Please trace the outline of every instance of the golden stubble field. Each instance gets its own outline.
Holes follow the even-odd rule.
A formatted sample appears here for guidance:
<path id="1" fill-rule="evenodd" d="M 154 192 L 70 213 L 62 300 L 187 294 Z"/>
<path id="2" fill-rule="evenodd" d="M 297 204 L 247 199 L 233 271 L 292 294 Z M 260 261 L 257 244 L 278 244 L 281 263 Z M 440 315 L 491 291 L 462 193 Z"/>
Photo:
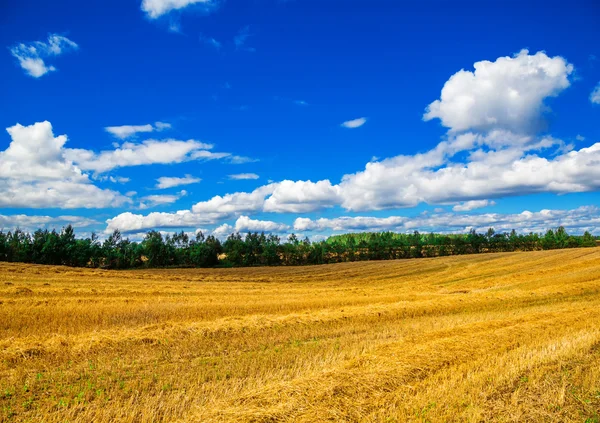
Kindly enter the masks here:
<path id="1" fill-rule="evenodd" d="M 495 254 L 381 262 L 367 262 L 296 268 L 255 268 L 249 269 L 108 271 L 0 263 L 0 422 L 318 422 L 490 421 L 507 422 L 598 422 L 600 418 L 600 248 L 540 252 Z"/>

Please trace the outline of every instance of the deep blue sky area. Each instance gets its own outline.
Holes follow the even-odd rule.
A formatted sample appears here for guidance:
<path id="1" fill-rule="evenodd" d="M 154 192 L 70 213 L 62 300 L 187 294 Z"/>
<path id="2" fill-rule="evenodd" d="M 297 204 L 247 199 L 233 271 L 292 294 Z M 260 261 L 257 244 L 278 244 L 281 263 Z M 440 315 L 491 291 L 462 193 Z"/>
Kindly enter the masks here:
<path id="1" fill-rule="evenodd" d="M 275 231 L 284 234 L 293 230 L 295 218 L 375 217 L 402 216 L 413 218 L 434 214 L 510 214 L 547 209 L 564 211 L 565 215 L 548 220 L 547 226 L 583 220 L 568 212 L 589 205 L 586 223 L 572 228 L 600 230 L 596 175 L 581 169 L 595 160 L 588 156 L 577 161 L 578 175 L 564 169 L 539 169 L 551 178 L 546 182 L 530 181 L 504 188 L 491 173 L 490 193 L 468 188 L 453 196 L 432 193 L 428 183 L 410 182 L 413 175 L 390 172 L 390 178 L 417 200 L 404 203 L 405 196 L 375 180 L 366 191 L 341 187 L 339 200 L 329 202 L 313 192 L 288 190 L 294 203 L 315 202 L 309 211 L 288 206 L 216 207 L 214 218 L 201 217 L 193 223 L 148 223 L 143 219 L 151 212 L 172 213 L 229 193 L 247 192 L 278 181 L 330 181 L 335 191 L 345 175 L 363 171 L 368 162 L 424 153 L 459 133 L 476 133 L 484 137 L 491 131 L 507 129 L 493 115 L 503 108 L 475 90 L 476 109 L 486 108 L 487 119 L 499 127 L 451 127 L 439 117 L 424 122 L 425 107 L 440 98 L 445 82 L 462 69 L 471 73 L 475 62 L 516 56 L 524 48 L 532 55 L 542 50 L 548 60 L 558 58 L 573 68 L 567 73 L 568 87 L 555 85 L 528 106 L 543 122 L 542 129 L 522 134 L 538 140 L 548 136 L 563 143 L 539 150 L 523 150 L 514 161 L 533 155 L 551 161 L 600 143 L 600 105 L 591 99 L 600 79 L 600 6 L 597 1 L 535 1 L 249 0 L 199 1 L 152 16 L 141 0 L 59 1 L 4 0 L 0 5 L 0 93 L 0 127 L 6 128 L 49 121 L 55 137 L 64 134 L 69 138 L 64 148 L 84 149 L 96 153 L 124 148 L 123 143 L 141 144 L 144 140 L 193 140 L 213 144 L 212 152 L 226 152 L 246 159 L 175 160 L 171 163 L 124 164 L 99 172 L 67 156 L 66 160 L 89 177 L 88 185 L 123 196 L 129 191 L 130 202 L 109 201 L 93 208 L 64 203 L 9 201 L 0 204 L 1 226 L 7 229 L 20 223 L 13 216 L 83 216 L 96 222 L 81 225 L 83 231 L 115 229 L 105 221 L 128 211 L 146 222 L 138 229 L 213 230 L 225 223 L 236 229 L 268 229 L 269 225 L 235 226 L 240 215 L 253 220 L 280 224 Z M 79 47 L 53 55 L 39 56 L 55 69 L 37 77 L 28 74 L 13 51 L 20 43 L 47 42 L 51 33 L 67 38 Z M 0 176 L 0 189 L 8 198 L 22 192 L 55 189 L 47 179 L 27 178 L 6 165 Z M 170 123 L 170 129 L 116 138 L 105 127 L 152 124 L 156 122 Z M 203 179 L 198 183 L 156 190 L 156 178 L 188 175 Z M 526 91 L 534 68 L 505 82 L 493 78 L 494 90 L 506 90 L 514 83 Z M 473 148 L 426 169 L 470 163 Z M 183 188 L 188 192 L 179 199 L 140 207 L 146 196 L 175 195 Z M 467 227 L 424 222 L 424 230 L 461 230 Z M 308 236 L 345 231 L 331 227 L 305 231 Z M 13 138 L 2 130 L 0 152 L 7 149 Z M 452 210 L 457 204 L 486 201 L 467 210 Z M 364 124 L 350 129 L 342 123 L 364 117 Z M 233 180 L 229 175 L 256 174 L 258 179 Z M 398 198 L 397 202 L 370 200 L 371 195 Z M 122 230 L 133 234 L 138 230 L 124 221 Z M 544 226 L 542 221 L 521 226 L 523 230 Z M 126 183 L 110 182 L 109 177 L 130 178 Z M 156 0 L 146 2 L 158 7 L 172 2 Z M 516 168 L 514 162 L 502 164 L 508 170 Z M 348 206 L 358 199 L 367 206 Z M 502 147 L 487 145 L 482 149 L 506 149 Z"/>

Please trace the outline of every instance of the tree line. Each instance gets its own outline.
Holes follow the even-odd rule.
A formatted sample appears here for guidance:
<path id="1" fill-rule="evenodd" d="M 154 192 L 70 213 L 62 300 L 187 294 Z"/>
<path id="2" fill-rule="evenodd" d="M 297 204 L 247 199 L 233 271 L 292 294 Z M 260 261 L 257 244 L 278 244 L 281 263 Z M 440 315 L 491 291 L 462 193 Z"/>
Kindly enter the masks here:
<path id="1" fill-rule="evenodd" d="M 59 232 L 39 229 L 32 234 L 18 229 L 7 232 L 0 231 L 0 261 L 117 269 L 148 267 L 227 267 L 325 264 L 353 261 L 401 259 L 495 252 L 527 251 L 596 246 L 596 238 L 586 231 L 582 236 L 569 235 L 563 226 L 542 235 L 534 233 L 519 234 L 515 231 L 498 233 L 491 229 L 484 233 L 479 233 L 473 230 L 466 234 L 451 235 L 434 233 L 422 234 L 416 231 L 411 234 L 402 234 L 390 232 L 349 234 L 333 236 L 321 242 L 310 242 L 308 238 L 302 240 L 292 233 L 284 243 L 278 235 L 252 232 L 243 236 L 239 233 L 232 234 L 223 242 L 213 236 L 205 236 L 199 231 L 194 238 L 183 232 L 164 236 L 158 231 L 149 231 L 141 242 L 132 242 L 116 230 L 102 242 L 93 232 L 89 238 L 77 238 L 73 228 L 70 224 Z"/>

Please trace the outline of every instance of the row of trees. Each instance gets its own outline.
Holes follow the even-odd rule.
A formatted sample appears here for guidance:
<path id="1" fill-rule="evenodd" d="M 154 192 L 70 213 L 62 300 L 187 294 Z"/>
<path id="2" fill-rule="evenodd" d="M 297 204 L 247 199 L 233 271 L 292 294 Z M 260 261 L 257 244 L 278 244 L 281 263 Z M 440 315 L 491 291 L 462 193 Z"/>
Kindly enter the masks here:
<path id="1" fill-rule="evenodd" d="M 0 261 L 19 262 L 54 265 L 64 265 L 78 267 L 98 267 L 118 269 L 145 267 L 183 266 L 190 267 L 212 267 L 219 264 L 218 258 L 222 251 L 221 242 L 212 236 L 206 237 L 200 232 L 193 240 L 183 232 L 165 236 L 156 231 L 148 232 L 141 243 L 133 242 L 123 236 L 119 231 L 115 231 L 102 242 L 93 232 L 90 238 L 80 239 L 76 238 L 73 228 L 69 225 L 60 232 L 44 230 L 38 230 L 31 234 L 18 230 L 6 233 L 0 232 Z"/>
<path id="2" fill-rule="evenodd" d="M 548 249 L 588 247 L 597 245 L 595 238 L 587 232 L 582 236 L 569 235 L 563 227 L 541 234 L 497 233 L 491 228 L 484 235 L 473 230 L 464 235 L 422 234 L 416 231 L 411 234 L 401 234 L 389 232 L 350 234 L 330 237 L 325 241 L 311 243 L 308 239 L 300 240 L 293 233 L 284 244 L 277 235 L 260 233 L 231 234 L 223 244 L 213 236 L 206 237 L 200 232 L 193 239 L 183 232 L 164 236 L 158 231 L 148 232 L 141 243 L 133 242 L 116 231 L 101 242 L 95 234 L 85 239 L 76 238 L 73 228 L 69 225 L 60 232 L 44 230 L 38 230 L 31 234 L 18 230 L 6 233 L 0 231 L 0 261 L 18 262 L 83 267 L 123 268 L 176 266 L 185 267 L 304 265 L 367 260 L 382 260 L 496 252 L 543 250 Z"/>
<path id="3" fill-rule="evenodd" d="M 582 236 L 573 236 L 568 234 L 563 226 L 556 230 L 548 230 L 543 236 L 534 233 L 526 234 L 519 234 L 514 230 L 509 233 L 497 233 L 491 228 L 484 234 L 471 230 L 468 234 L 458 235 L 448 235 L 432 233 L 422 234 L 416 231 L 411 234 L 401 234 L 390 232 L 349 234 L 329 237 L 326 241 L 312 243 L 307 239 L 302 241 L 292 234 L 287 243 L 281 244 L 279 238 L 273 235 L 251 233 L 243 237 L 239 234 L 232 234 L 223 245 L 228 262 L 233 266 L 322 264 L 355 261 L 400 259 L 494 252 L 528 251 L 567 248 L 592 247 L 596 245 L 596 240 L 588 231 Z"/>

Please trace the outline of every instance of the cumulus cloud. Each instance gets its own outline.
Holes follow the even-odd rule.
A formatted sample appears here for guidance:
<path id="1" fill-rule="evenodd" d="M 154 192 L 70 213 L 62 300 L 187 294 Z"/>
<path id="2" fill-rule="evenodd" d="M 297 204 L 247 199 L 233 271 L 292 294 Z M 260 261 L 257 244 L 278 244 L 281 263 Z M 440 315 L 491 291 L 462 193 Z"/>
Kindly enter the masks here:
<path id="1" fill-rule="evenodd" d="M 170 195 L 151 195 L 145 196 L 141 198 L 141 202 L 139 206 L 140 209 L 145 209 L 162 205 L 165 205 L 174 203 L 183 197 L 187 195 L 187 191 L 181 190 L 179 193 Z"/>
<path id="2" fill-rule="evenodd" d="M 366 123 L 367 119 L 368 118 L 362 117 L 360 118 L 359 118 L 343 122 L 341 126 L 345 128 L 352 129 L 358 128 L 362 126 Z"/>
<path id="3" fill-rule="evenodd" d="M 495 201 L 483 200 L 474 200 L 470 201 L 455 205 L 451 210 L 458 212 L 470 211 L 476 209 L 485 207 L 495 205 Z"/>
<path id="4" fill-rule="evenodd" d="M 238 174 L 234 174 L 228 175 L 228 178 L 232 180 L 252 180 L 259 179 L 259 175 L 258 175 L 254 173 L 242 173 Z"/>
<path id="5" fill-rule="evenodd" d="M 421 203 L 440 204 L 467 202 L 463 210 L 483 204 L 491 205 L 491 198 L 546 192 L 559 194 L 590 191 L 600 188 L 600 143 L 578 150 L 569 151 L 570 147 L 552 137 L 538 137 L 497 130 L 486 134 L 468 133 L 450 137 L 428 152 L 407 156 L 400 156 L 368 163 L 363 171 L 343 176 L 340 184 L 335 185 L 328 181 L 283 181 L 262 186 L 250 193 L 241 192 L 219 196 L 195 205 L 194 212 L 253 213 L 257 212 L 304 213 L 340 205 L 348 210 L 359 211 L 413 207 Z M 550 157 L 544 157 L 541 152 L 551 152 Z M 459 152 L 462 159 L 453 161 Z"/>
<path id="6" fill-rule="evenodd" d="M 136 214 L 129 212 L 122 213 L 115 217 L 106 221 L 107 223 L 106 233 L 111 233 L 117 229 L 124 233 L 135 233 L 160 228 L 187 228 L 215 224 L 221 215 L 201 214 L 194 213 L 188 210 L 182 210 L 174 213 L 154 212 L 147 215 Z"/>
<path id="7" fill-rule="evenodd" d="M 125 234 L 125 238 L 133 242 L 142 242 L 146 238 L 147 232 L 146 230 L 141 232 L 133 233 L 133 232 Z M 204 234 L 211 232 L 205 229 L 199 228 L 193 231 L 183 231 L 188 237 L 191 240 L 195 239 L 197 233 L 201 232 Z M 178 234 L 182 231 L 171 231 L 160 230 L 158 231 L 164 238 L 168 236 L 172 237 L 176 234 Z M 102 241 L 106 238 L 107 232 L 102 234 L 98 234 L 99 239 Z"/>
<path id="8" fill-rule="evenodd" d="M 212 231 L 212 235 L 222 238 L 236 232 L 267 232 L 283 234 L 293 230 L 304 235 L 311 234 L 312 238 L 321 233 L 339 233 L 385 231 L 407 233 L 417 230 L 421 232 L 456 233 L 464 233 L 472 229 L 482 232 L 492 227 L 498 231 L 509 231 L 514 229 L 521 233 L 541 233 L 550 228 L 565 226 L 570 233 L 582 233 L 587 230 L 595 234 L 600 234 L 600 208 L 593 206 L 585 206 L 574 209 L 566 210 L 542 210 L 533 212 L 526 210 L 520 213 L 492 213 L 470 214 L 447 212 L 431 214 L 422 214 L 414 217 L 400 216 L 379 217 L 363 216 L 312 219 L 301 217 L 297 218 L 292 226 L 277 222 L 265 220 L 255 220 L 243 215 L 237 218 L 234 224 L 223 223 Z M 113 219 L 108 220 L 107 234 L 118 228 L 122 233 L 137 233 L 158 228 L 189 228 L 215 223 L 204 216 L 185 211 L 174 213 L 152 213 L 147 216 L 135 215 L 131 213 L 124 213 Z"/>
<path id="9" fill-rule="evenodd" d="M 527 211 L 511 214 L 490 213 L 480 214 L 469 214 L 443 213 L 431 215 L 420 215 L 416 217 L 392 216 L 384 218 L 359 216 L 355 217 L 343 217 L 331 219 L 323 218 L 319 219 L 297 218 L 292 228 L 297 231 L 311 231 L 318 232 L 331 231 L 340 233 L 363 231 L 382 231 L 411 232 L 415 230 L 422 232 L 466 232 L 472 229 L 479 231 L 484 231 L 491 227 L 499 231 L 509 231 L 514 229 L 522 233 L 527 233 L 531 232 L 540 233 L 550 228 L 565 226 L 570 232 L 581 233 L 587 230 L 593 233 L 600 233 L 600 208 L 593 206 L 586 206 L 568 210 L 542 210 L 535 212 Z"/>
<path id="10" fill-rule="evenodd" d="M 493 62 L 476 62 L 474 72 L 463 70 L 452 76 L 445 85 L 440 99 L 430 104 L 424 119 L 439 118 L 449 131 L 442 141 L 432 150 L 412 155 L 403 155 L 369 162 L 362 171 L 342 176 L 340 184 L 332 184 L 329 180 L 315 181 L 285 181 L 267 184 L 252 191 L 220 195 L 194 205 L 189 213 L 218 221 L 262 212 L 285 213 L 304 213 L 340 206 L 350 211 L 378 210 L 413 207 L 421 203 L 437 205 L 455 204 L 454 211 L 468 212 L 478 207 L 493 205 L 496 198 L 541 193 L 567 193 L 600 190 L 600 143 L 575 150 L 573 146 L 551 136 L 540 136 L 535 133 L 546 109 L 545 99 L 557 95 L 568 86 L 573 66 L 560 56 L 550 57 L 542 52 L 531 55 L 524 49 L 514 57 L 502 57 Z M 472 214 L 448 214 L 460 222 L 466 222 Z M 298 220 L 297 225 L 315 225 L 309 221 Z M 348 224 L 343 218 L 335 224 Z M 399 222 L 407 229 L 412 224 Z M 365 221 L 352 223 L 365 226 Z M 166 222 L 172 216 L 164 216 Z"/>
<path id="11" fill-rule="evenodd" d="M 570 85 L 569 76 L 573 71 L 573 66 L 560 56 L 550 57 L 543 51 L 531 56 L 526 49 L 512 57 L 500 57 L 495 62 L 481 61 L 474 64 L 474 71 L 462 70 L 453 75 L 445 84 L 442 90 L 440 99 L 433 102 L 427 107 L 424 120 L 439 118 L 444 126 L 453 131 L 502 129 L 518 132 L 530 132 L 539 126 L 541 116 L 547 108 L 544 103 L 544 98 L 556 96 Z"/>
<path id="12" fill-rule="evenodd" d="M 288 212 L 303 213 L 331 206 L 337 201 L 335 197 L 337 191 L 329 181 L 320 181 L 316 183 L 309 181 L 283 181 L 262 186 L 251 192 L 238 192 L 221 196 L 217 195 L 209 200 L 196 203 L 190 211 L 179 211 L 175 213 L 152 213 L 146 216 L 123 213 L 113 219 L 109 220 L 109 231 L 116 229 L 123 231 L 138 231 L 142 229 L 184 227 L 215 223 L 231 218 L 259 212 Z"/>
<path id="13" fill-rule="evenodd" d="M 284 224 L 271 221 L 261 220 L 255 220 L 251 219 L 247 216 L 241 216 L 236 220 L 235 227 L 235 231 L 240 232 L 282 232 L 287 231 L 290 227 Z"/>
<path id="14" fill-rule="evenodd" d="M 217 195 L 209 200 L 197 203 L 192 207 L 192 211 L 197 214 L 216 214 L 227 217 L 242 213 L 253 213 L 261 210 L 265 201 L 265 197 L 270 196 L 278 185 L 274 183 L 260 187 L 249 193 L 244 192 L 240 192 L 229 194 L 222 196 Z"/>
<path id="15" fill-rule="evenodd" d="M 490 138 L 477 135 L 461 137 L 441 144 L 428 152 L 411 156 L 400 156 L 382 161 L 368 163 L 364 171 L 344 176 L 341 183 L 336 186 L 327 180 L 319 181 L 283 181 L 262 186 L 251 192 L 240 192 L 218 196 L 195 204 L 191 210 L 196 214 L 209 213 L 221 220 L 237 215 L 264 212 L 289 213 L 305 213 L 339 205 L 353 211 L 379 210 L 415 206 L 423 202 L 431 204 L 466 202 L 455 209 L 467 211 L 478 206 L 491 205 L 490 197 L 494 198 L 544 192 L 563 193 L 590 191 L 600 189 L 600 143 L 584 148 L 555 155 L 550 159 L 534 153 L 540 149 L 564 147 L 560 141 L 552 138 L 518 137 L 507 137 L 503 144 L 498 134 L 493 134 Z M 453 162 L 448 159 L 463 148 L 468 148 L 467 162 Z"/>
<path id="16" fill-rule="evenodd" d="M 13 230 L 18 228 L 27 231 L 34 231 L 41 228 L 60 228 L 69 224 L 76 228 L 87 227 L 99 223 L 98 221 L 80 216 L 75 216 L 67 215 L 54 217 L 45 215 L 32 215 L 18 214 L 16 215 L 0 215 L 0 231 L 4 231 Z"/>
<path id="17" fill-rule="evenodd" d="M 274 212 L 305 213 L 329 207 L 333 207 L 340 202 L 340 194 L 339 187 L 332 185 L 329 180 L 324 180 L 316 182 L 306 181 L 295 181 L 285 180 L 279 183 L 274 184 L 274 188 L 270 196 L 265 200 L 263 208 L 264 212 Z"/>
<path id="18" fill-rule="evenodd" d="M 44 121 L 28 126 L 18 124 L 7 129 L 12 141 L 7 149 L 0 152 L 0 207 L 49 208 L 96 208 L 115 207 L 130 203 L 131 200 L 117 192 L 99 188 L 92 184 L 88 176 L 70 159 L 64 146 L 67 141 L 66 135 L 54 136 L 50 122 Z"/>
<path id="19" fill-rule="evenodd" d="M 123 140 L 139 133 L 148 133 L 156 131 L 161 131 L 172 128 L 169 123 L 160 122 L 156 122 L 154 125 L 150 124 L 142 125 L 131 125 L 113 126 L 105 127 L 104 129 L 115 137 Z"/>
<path id="20" fill-rule="evenodd" d="M 343 207 L 349 210 L 373 210 L 415 206 L 420 203 L 439 204 L 548 192 L 560 194 L 575 192 L 593 191 L 600 187 L 600 183 L 597 179 L 600 174 L 596 165 L 600 159 L 600 143 L 575 151 L 571 151 L 548 158 L 533 153 L 532 146 L 537 150 L 554 146 L 565 147 L 558 140 L 546 138 L 527 145 L 514 146 L 497 149 L 476 149 L 471 151 L 466 162 L 451 162 L 445 152 L 446 146 L 440 146 L 426 153 L 413 156 L 400 156 L 379 162 L 368 163 L 364 171 L 349 175 L 345 175 L 340 186 Z"/>
<path id="21" fill-rule="evenodd" d="M 236 221 L 234 225 L 232 225 L 225 223 L 219 226 L 212 231 L 212 235 L 218 238 L 223 239 L 227 238 L 230 235 L 237 232 L 241 233 L 254 232 L 277 233 L 281 234 L 286 232 L 290 229 L 289 225 L 278 223 L 271 221 L 250 219 L 248 216 L 240 216 Z"/>
<path id="22" fill-rule="evenodd" d="M 216 196 L 209 200 L 195 204 L 192 209 L 196 213 L 221 213 L 226 216 L 242 213 L 250 213 L 262 211 L 269 212 L 285 212 L 304 213 L 335 205 L 339 200 L 338 189 L 326 180 L 317 182 L 305 181 L 294 181 L 287 180 L 277 183 L 273 183 L 260 187 L 249 193 L 239 192 L 222 196 Z"/>
<path id="23" fill-rule="evenodd" d="M 163 15 L 175 10 L 179 10 L 193 5 L 202 6 L 205 11 L 210 10 L 218 5 L 218 1 L 214 0 L 142 0 L 141 9 L 146 13 L 149 18 L 156 19 Z"/>
<path id="24" fill-rule="evenodd" d="M 49 34 L 47 43 L 39 41 L 28 43 L 21 43 L 12 47 L 10 50 L 12 55 L 18 60 L 20 66 L 29 75 L 35 78 L 39 78 L 49 72 L 56 71 L 55 67 L 46 63 L 47 59 L 78 49 L 78 45 L 66 37 L 56 34 Z"/>
<path id="25" fill-rule="evenodd" d="M 354 217 L 343 216 L 338 218 L 330 219 L 322 218 L 314 220 L 307 218 L 297 218 L 294 223 L 293 228 L 297 231 L 314 231 L 319 232 L 327 230 L 339 232 L 356 231 L 375 231 L 394 230 L 401 227 L 408 219 L 404 217 L 394 216 L 382 218 L 362 216 Z"/>
<path id="26" fill-rule="evenodd" d="M 98 153 L 84 149 L 70 149 L 66 150 L 67 157 L 78 165 L 81 169 L 101 173 L 117 168 L 122 167 L 157 164 L 163 164 L 180 163 L 193 160 L 209 160 L 225 158 L 232 155 L 228 153 L 212 152 L 213 145 L 200 142 L 192 139 L 185 141 L 173 139 L 159 140 L 149 139 L 140 143 L 126 142 L 113 150 L 108 150 Z"/>
<path id="27" fill-rule="evenodd" d="M 161 177 L 157 179 L 156 189 L 165 189 L 185 185 L 193 184 L 201 182 L 201 179 L 192 176 L 188 174 L 183 177 Z"/>
<path id="28" fill-rule="evenodd" d="M 218 238 L 223 239 L 230 235 L 230 234 L 235 233 L 235 228 L 232 226 L 228 224 L 222 224 L 212 231 L 212 235 Z"/>
<path id="29" fill-rule="evenodd" d="M 590 96 L 590 100 L 591 102 L 596 104 L 600 104 L 600 83 L 598 83 L 598 84 L 591 93 Z"/>

